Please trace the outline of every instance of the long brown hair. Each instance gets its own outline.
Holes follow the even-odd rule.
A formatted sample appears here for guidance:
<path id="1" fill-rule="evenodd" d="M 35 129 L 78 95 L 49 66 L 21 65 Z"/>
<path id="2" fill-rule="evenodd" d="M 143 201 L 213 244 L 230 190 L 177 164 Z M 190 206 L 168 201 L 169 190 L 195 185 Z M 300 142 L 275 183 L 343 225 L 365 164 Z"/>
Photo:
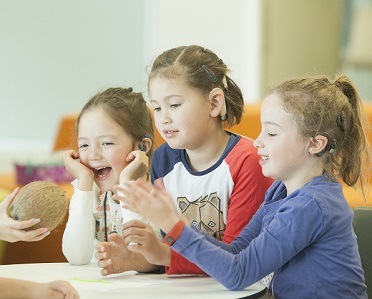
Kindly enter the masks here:
<path id="1" fill-rule="evenodd" d="M 141 142 L 144 137 L 149 137 L 154 143 L 154 132 L 153 130 L 151 113 L 141 93 L 133 92 L 132 88 L 109 88 L 93 96 L 83 107 L 77 119 L 77 128 L 83 114 L 88 110 L 96 108 L 100 108 L 104 110 L 107 115 L 127 132 L 131 136 L 133 141 Z M 151 159 L 153 152 L 153 145 L 147 155 Z"/>
<path id="2" fill-rule="evenodd" d="M 283 104 L 285 110 L 291 114 L 300 131 L 304 136 L 313 137 L 317 135 L 322 135 L 328 138 L 328 142 L 324 152 L 325 161 L 324 172 L 332 179 L 341 179 L 349 186 L 354 186 L 359 180 L 363 195 L 365 196 L 365 188 L 368 184 L 370 165 L 370 147 L 365 132 L 368 127 L 361 100 L 359 95 L 351 80 L 345 76 L 338 76 L 334 81 L 324 77 L 301 78 L 283 81 L 272 88 L 271 93 L 277 94 L 280 98 Z"/>

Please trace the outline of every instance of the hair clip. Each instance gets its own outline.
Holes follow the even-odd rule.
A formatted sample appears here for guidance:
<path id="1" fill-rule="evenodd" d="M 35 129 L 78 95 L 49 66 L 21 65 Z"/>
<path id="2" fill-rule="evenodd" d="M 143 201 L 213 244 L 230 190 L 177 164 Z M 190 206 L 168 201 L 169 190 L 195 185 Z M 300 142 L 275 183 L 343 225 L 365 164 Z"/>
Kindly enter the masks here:
<path id="1" fill-rule="evenodd" d="M 133 92 L 133 88 L 131 87 L 127 88 L 124 88 L 124 92 L 130 93 Z"/>
<path id="2" fill-rule="evenodd" d="M 212 83 L 216 84 L 218 80 L 217 79 L 213 73 L 212 74 L 212 70 L 211 72 L 208 67 L 203 64 L 203 65 L 200 66 L 203 68 L 210 78 L 212 82 Z"/>
<path id="3" fill-rule="evenodd" d="M 223 85 L 225 90 L 229 89 L 228 88 L 226 76 L 225 74 L 222 80 Z"/>

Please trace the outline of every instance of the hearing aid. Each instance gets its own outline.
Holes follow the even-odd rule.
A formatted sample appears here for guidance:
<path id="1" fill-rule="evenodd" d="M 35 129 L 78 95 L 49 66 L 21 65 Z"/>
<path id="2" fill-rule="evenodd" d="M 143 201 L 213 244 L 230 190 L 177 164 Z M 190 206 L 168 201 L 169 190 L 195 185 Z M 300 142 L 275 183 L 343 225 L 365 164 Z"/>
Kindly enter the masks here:
<path id="1" fill-rule="evenodd" d="M 146 152 L 147 148 L 145 144 L 142 143 L 138 145 L 138 149 L 141 151 L 142 151 Z"/>

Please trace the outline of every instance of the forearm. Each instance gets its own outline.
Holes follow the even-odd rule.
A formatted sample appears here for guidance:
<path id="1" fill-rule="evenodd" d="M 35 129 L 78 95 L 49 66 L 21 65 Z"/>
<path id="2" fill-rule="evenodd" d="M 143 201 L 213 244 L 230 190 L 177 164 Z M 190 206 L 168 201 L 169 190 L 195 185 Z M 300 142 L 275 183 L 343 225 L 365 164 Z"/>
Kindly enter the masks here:
<path id="1" fill-rule="evenodd" d="M 76 189 L 70 204 L 69 216 L 63 236 L 62 243 L 62 249 L 65 256 L 70 263 L 75 264 L 85 264 L 89 263 L 93 256 L 94 226 L 94 219 L 92 210 L 93 202 L 93 192 L 86 192 Z"/>
<path id="2" fill-rule="evenodd" d="M 32 282 L 23 280 L 12 279 L 4 278 L 0 278 L 0 298 L 9 299 L 30 299 L 34 297 L 33 294 L 34 290 L 37 286 L 37 283 Z"/>

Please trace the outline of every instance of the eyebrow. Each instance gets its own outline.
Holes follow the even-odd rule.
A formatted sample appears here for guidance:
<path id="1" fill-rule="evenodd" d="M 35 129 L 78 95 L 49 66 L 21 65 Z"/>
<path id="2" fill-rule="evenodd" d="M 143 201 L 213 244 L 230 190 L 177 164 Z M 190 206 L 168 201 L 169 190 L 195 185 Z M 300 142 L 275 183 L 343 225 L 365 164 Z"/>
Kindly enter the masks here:
<path id="1" fill-rule="evenodd" d="M 267 125 L 271 125 L 279 127 L 280 127 L 282 126 L 277 123 L 272 121 L 264 121 L 263 124 Z"/>
<path id="2" fill-rule="evenodd" d="M 166 101 L 170 101 L 170 99 L 175 97 L 179 98 L 183 98 L 185 96 L 176 94 L 172 94 L 167 96 L 163 99 Z M 153 102 L 157 103 L 159 102 L 155 100 L 150 98 L 150 103 L 154 103 Z"/>
<path id="3" fill-rule="evenodd" d="M 98 136 L 98 139 L 106 138 L 110 138 L 114 139 L 118 138 L 116 136 L 108 134 L 104 135 L 102 135 Z M 90 139 L 89 138 L 82 136 L 84 137 L 79 137 L 78 140 L 86 139 Z"/>

